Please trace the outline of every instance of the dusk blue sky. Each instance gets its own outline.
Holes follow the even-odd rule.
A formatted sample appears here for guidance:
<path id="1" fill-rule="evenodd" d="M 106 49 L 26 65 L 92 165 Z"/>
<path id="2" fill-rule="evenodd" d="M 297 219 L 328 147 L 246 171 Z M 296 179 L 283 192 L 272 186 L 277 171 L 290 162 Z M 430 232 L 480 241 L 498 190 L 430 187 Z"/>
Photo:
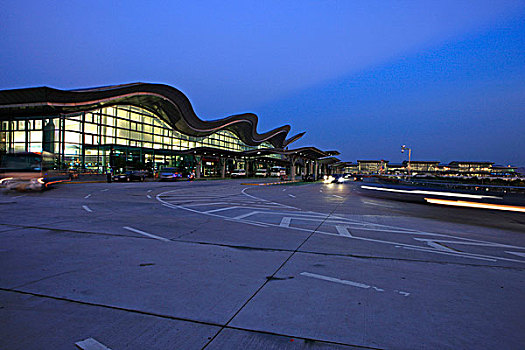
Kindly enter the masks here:
<path id="1" fill-rule="evenodd" d="M 69 89 L 135 82 L 164 83 L 178 88 L 189 97 L 198 115 L 206 121 L 244 112 L 253 112 L 259 116 L 259 133 L 286 124 L 293 126 L 290 135 L 306 130 L 306 135 L 292 146 L 313 146 L 341 151 L 341 160 L 382 159 L 399 162 L 407 158 L 399 151 L 402 144 L 410 145 L 415 160 L 491 160 L 500 164 L 525 166 L 525 1 L 422 1 L 76 1 L 0 1 L 0 89 L 41 86 Z"/>

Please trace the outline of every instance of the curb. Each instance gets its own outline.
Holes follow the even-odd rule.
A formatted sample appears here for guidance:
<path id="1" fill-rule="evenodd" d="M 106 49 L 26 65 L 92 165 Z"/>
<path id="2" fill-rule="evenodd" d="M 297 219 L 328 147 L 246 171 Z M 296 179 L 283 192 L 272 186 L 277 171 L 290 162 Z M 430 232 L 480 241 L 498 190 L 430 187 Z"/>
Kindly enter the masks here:
<path id="1" fill-rule="evenodd" d="M 76 184 L 93 183 L 105 183 L 108 181 L 104 180 L 95 180 L 91 181 L 65 181 L 60 183 L 67 184 Z"/>
<path id="2" fill-rule="evenodd" d="M 241 183 L 241 185 L 258 186 L 266 186 L 275 185 L 290 184 L 299 182 L 301 181 L 295 180 L 293 181 L 273 182 L 271 183 Z"/>

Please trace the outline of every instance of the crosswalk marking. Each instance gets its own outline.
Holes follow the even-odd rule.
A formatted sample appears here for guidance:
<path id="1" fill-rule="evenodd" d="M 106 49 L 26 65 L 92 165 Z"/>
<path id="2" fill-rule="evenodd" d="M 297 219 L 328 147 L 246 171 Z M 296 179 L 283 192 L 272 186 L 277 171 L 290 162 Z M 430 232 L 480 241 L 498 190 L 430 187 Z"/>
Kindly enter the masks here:
<path id="1" fill-rule="evenodd" d="M 520 247 L 453 236 L 449 234 L 430 232 L 367 221 L 362 215 L 354 215 L 349 217 L 343 214 L 334 215 L 327 213 L 308 211 L 253 196 L 245 192 L 246 188 L 239 194 L 233 195 L 229 194 L 212 196 L 205 196 L 194 192 L 179 193 L 175 197 L 168 192 L 160 193 L 156 197 L 164 206 L 174 209 L 181 209 L 212 216 L 225 220 L 262 227 L 277 227 L 305 232 L 313 232 L 330 236 L 345 237 L 349 239 L 389 245 L 410 250 L 489 261 L 507 261 L 525 263 L 525 253 L 519 253 L 524 247 Z M 481 246 L 500 250 L 498 256 L 473 254 L 464 251 L 470 246 Z M 463 245 L 461 251 L 447 246 L 447 243 Z M 407 239 L 414 239 L 419 243 L 413 244 L 407 244 Z M 516 255 L 516 259 L 511 259 L 508 254 Z M 385 238 L 385 233 L 389 233 L 389 238 Z M 504 248 L 513 250 L 504 252 Z"/>
<path id="2" fill-rule="evenodd" d="M 289 227 L 290 224 L 292 219 L 291 217 L 283 217 L 281 221 L 279 226 L 284 227 Z"/>

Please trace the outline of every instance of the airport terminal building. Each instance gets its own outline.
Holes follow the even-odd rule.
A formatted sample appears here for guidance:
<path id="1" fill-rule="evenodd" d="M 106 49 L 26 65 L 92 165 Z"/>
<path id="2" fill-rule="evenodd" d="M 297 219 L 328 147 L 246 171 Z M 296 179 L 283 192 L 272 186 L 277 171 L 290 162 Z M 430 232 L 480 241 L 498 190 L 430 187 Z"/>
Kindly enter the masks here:
<path id="1" fill-rule="evenodd" d="M 61 169 L 76 169 L 96 173 L 103 173 L 110 169 L 117 171 L 128 169 L 146 170 L 173 167 L 184 173 L 195 171 L 197 176 L 223 176 L 235 168 L 243 168 L 252 174 L 259 168 L 266 168 L 277 165 L 286 167 L 291 161 L 304 173 L 319 172 L 318 159 L 334 154 L 312 148 L 290 151 L 287 146 L 305 133 L 288 138 L 290 126 L 286 125 L 261 134 L 257 132 L 258 117 L 250 113 L 235 115 L 212 121 L 201 120 L 195 113 L 188 98 L 180 91 L 170 86 L 159 84 L 135 83 L 130 84 L 78 90 L 62 90 L 46 87 L 29 88 L 0 91 L 0 153 L 27 152 L 49 152 L 56 155 L 57 166 Z"/>

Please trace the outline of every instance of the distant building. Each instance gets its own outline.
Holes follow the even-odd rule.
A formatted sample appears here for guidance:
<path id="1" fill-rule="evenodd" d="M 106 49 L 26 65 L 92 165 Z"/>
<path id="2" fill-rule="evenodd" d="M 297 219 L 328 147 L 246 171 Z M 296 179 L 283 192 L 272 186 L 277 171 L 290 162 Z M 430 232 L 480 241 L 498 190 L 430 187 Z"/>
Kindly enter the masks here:
<path id="1" fill-rule="evenodd" d="M 489 176 L 491 173 L 491 168 L 494 162 L 484 161 L 453 161 L 448 164 L 447 168 L 448 168 L 447 172 L 453 174 L 471 176 Z"/>
<path id="2" fill-rule="evenodd" d="M 337 164 L 335 164 L 336 169 L 337 167 L 336 173 L 352 173 L 352 174 L 360 172 L 359 171 L 359 166 L 357 163 L 349 162 L 340 162 Z"/>
<path id="3" fill-rule="evenodd" d="M 405 174 L 407 170 L 406 167 L 407 166 L 403 163 L 388 163 L 387 170 L 387 172 L 388 174 L 397 175 Z"/>
<path id="4" fill-rule="evenodd" d="M 409 170 L 409 161 L 403 161 L 403 163 L 390 163 L 386 160 L 358 160 L 357 163 L 347 162 L 341 162 L 336 164 L 337 168 L 336 172 L 344 173 L 363 174 L 375 174 L 402 175 L 410 173 L 412 175 L 460 176 L 470 176 L 481 177 L 485 176 L 500 177 L 510 177 L 521 176 L 517 167 L 494 165 L 494 162 L 484 161 L 453 161 L 448 164 L 442 164 L 438 161 L 424 161 L 416 160 L 410 162 L 410 172 Z"/>
<path id="5" fill-rule="evenodd" d="M 508 177 L 510 177 L 519 176 L 519 172 L 517 171 L 517 167 L 513 167 L 509 165 L 510 166 L 492 166 L 490 170 L 491 170 L 491 176 Z"/>
<path id="6" fill-rule="evenodd" d="M 385 173 L 387 168 L 387 165 L 389 161 L 383 160 L 359 160 L 357 161 L 358 165 L 359 173 L 366 174 L 378 174 Z"/>
<path id="7" fill-rule="evenodd" d="M 411 161 L 410 164 L 410 170 L 412 174 L 419 173 L 432 174 L 437 172 L 438 170 L 439 161 Z M 408 168 L 408 161 L 404 161 L 403 165 L 407 170 Z"/>

